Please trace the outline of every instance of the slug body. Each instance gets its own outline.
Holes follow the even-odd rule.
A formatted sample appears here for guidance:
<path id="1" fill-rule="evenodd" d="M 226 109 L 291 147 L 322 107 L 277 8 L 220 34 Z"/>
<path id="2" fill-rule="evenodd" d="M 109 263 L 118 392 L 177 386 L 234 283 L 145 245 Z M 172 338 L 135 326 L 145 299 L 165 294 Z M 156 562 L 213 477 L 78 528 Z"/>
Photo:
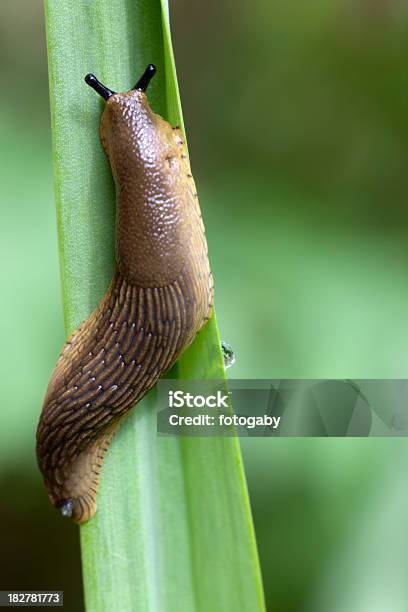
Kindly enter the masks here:
<path id="1" fill-rule="evenodd" d="M 72 334 L 65 345 L 49 382 L 37 431 L 37 458 L 52 504 L 79 523 L 88 521 L 95 513 L 100 468 L 110 441 L 121 421 L 154 385 L 159 377 L 171 367 L 212 314 L 213 283 L 209 265 L 205 235 L 194 182 L 181 132 L 151 110 L 144 92 L 155 68 L 150 65 L 134 89 L 124 94 L 111 93 L 90 74 L 85 80 L 107 100 L 101 119 L 101 140 L 110 162 L 116 187 L 117 208 L 116 229 L 116 268 L 109 289 L 89 318 Z"/>

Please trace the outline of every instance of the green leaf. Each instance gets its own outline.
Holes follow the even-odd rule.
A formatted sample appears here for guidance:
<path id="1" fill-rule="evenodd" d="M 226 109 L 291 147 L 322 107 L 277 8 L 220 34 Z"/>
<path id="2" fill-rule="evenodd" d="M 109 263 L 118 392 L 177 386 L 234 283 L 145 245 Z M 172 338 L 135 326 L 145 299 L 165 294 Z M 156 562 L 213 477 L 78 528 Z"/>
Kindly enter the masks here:
<path id="1" fill-rule="evenodd" d="M 247 492 L 237 438 L 166 438 L 157 436 L 154 389 L 137 407 L 115 436 L 103 465 L 96 517 L 80 529 L 86 605 L 89 611 L 208 611 L 255 612 L 264 608 L 259 566 Z M 57 211 L 64 308 L 67 334 L 88 316 L 107 288 L 114 265 L 114 189 L 110 168 L 99 141 L 99 121 L 102 105 L 97 96 L 82 82 L 85 73 L 94 72 L 100 80 L 116 91 L 125 91 L 133 85 L 147 63 L 157 64 L 158 72 L 149 89 L 149 100 L 153 108 L 174 124 L 183 124 L 169 30 L 167 3 L 156 0 L 112 0 L 108 2 L 83 0 L 46 0 L 46 12 Z M 171 375 L 183 378 L 225 378 L 215 317 L 180 359 Z"/>

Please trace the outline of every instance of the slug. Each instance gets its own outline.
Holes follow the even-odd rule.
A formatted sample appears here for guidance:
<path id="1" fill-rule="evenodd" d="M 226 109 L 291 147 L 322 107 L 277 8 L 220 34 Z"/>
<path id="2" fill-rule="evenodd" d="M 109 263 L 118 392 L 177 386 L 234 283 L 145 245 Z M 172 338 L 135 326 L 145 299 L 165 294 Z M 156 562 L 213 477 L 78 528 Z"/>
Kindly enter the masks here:
<path id="1" fill-rule="evenodd" d="M 37 457 L 51 503 L 79 523 L 87 522 L 96 512 L 96 499 L 102 462 L 115 431 L 134 405 L 152 388 L 160 376 L 172 366 L 212 314 L 213 300 L 213 281 L 208 258 L 208 250 L 197 195 L 181 130 L 171 125 L 151 110 L 145 92 L 156 69 L 151 63 L 133 89 L 125 93 L 112 92 L 89 73 L 84 80 L 106 101 L 100 124 L 100 138 L 110 163 L 116 189 L 116 266 L 110 286 L 94 311 L 71 335 L 63 348 L 48 385 L 37 430 Z"/>

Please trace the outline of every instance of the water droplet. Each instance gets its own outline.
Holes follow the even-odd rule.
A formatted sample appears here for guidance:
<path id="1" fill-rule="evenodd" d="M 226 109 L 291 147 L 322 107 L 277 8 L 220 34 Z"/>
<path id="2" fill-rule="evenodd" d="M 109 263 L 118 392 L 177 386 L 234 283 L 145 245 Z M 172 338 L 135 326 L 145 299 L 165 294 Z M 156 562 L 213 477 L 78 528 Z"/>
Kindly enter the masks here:
<path id="1" fill-rule="evenodd" d="M 63 503 L 60 508 L 61 512 L 64 517 L 70 517 L 72 516 L 73 508 L 74 503 L 72 499 L 69 499 Z"/>
<path id="2" fill-rule="evenodd" d="M 234 365 L 235 361 L 236 361 L 235 354 L 232 348 L 229 344 L 222 340 L 221 343 L 221 347 L 223 355 L 224 361 L 224 367 L 227 369 Z"/>

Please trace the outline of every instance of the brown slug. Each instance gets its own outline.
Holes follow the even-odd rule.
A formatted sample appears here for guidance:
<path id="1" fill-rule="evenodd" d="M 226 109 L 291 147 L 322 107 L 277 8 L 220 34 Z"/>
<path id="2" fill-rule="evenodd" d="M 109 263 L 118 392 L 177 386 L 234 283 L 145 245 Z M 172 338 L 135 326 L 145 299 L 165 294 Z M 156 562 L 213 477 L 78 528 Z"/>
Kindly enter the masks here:
<path id="1" fill-rule="evenodd" d="M 94 516 L 101 464 L 113 435 L 130 410 L 154 385 L 159 377 L 171 367 L 212 314 L 213 285 L 203 224 L 196 192 L 182 133 L 150 109 L 145 92 L 156 68 L 150 63 L 134 88 L 127 93 L 116 93 L 108 89 L 90 74 L 85 77 L 86 82 L 106 100 L 100 127 L 101 142 L 110 162 L 116 188 L 116 267 L 110 286 L 93 313 L 68 338 L 53 372 L 47 389 L 37 430 L 37 458 L 52 504 L 81 524 Z"/>

